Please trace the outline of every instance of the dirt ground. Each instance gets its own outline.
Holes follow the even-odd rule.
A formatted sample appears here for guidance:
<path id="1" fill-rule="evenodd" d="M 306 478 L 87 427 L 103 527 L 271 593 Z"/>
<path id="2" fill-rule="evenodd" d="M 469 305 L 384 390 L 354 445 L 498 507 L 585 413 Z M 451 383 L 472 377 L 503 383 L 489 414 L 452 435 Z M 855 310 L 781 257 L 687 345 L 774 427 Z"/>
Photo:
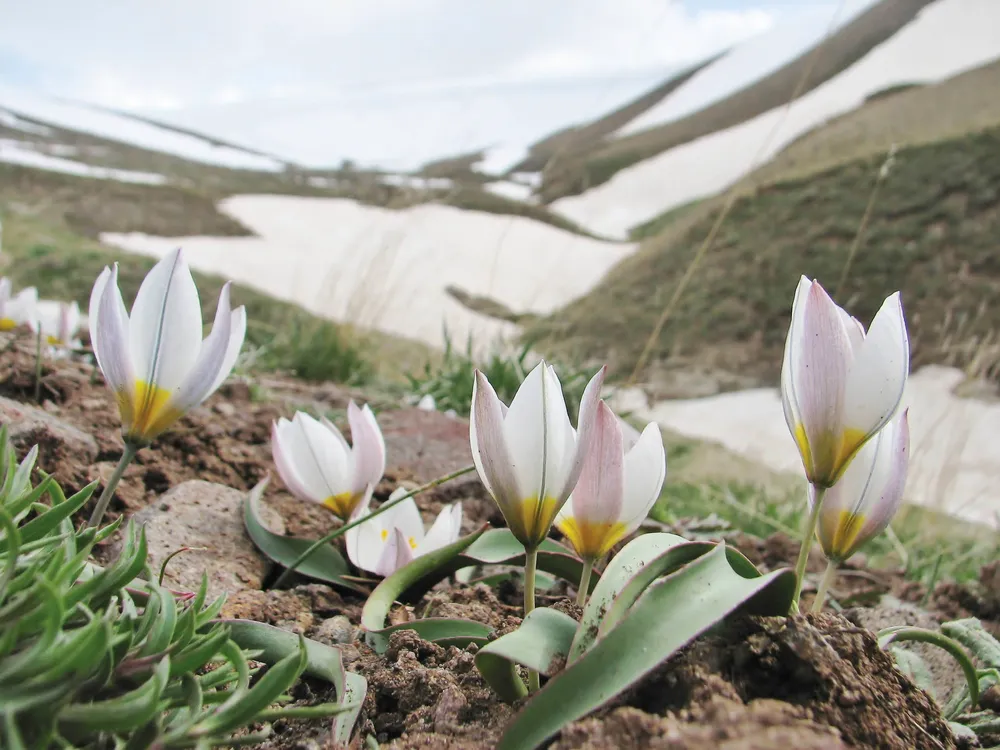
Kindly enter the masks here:
<path id="1" fill-rule="evenodd" d="M 877 648 L 872 628 L 899 621 L 889 606 L 871 607 L 885 593 L 904 605 L 921 602 L 926 592 L 894 571 L 867 571 L 859 558 L 835 583 L 834 598 L 853 607 L 842 612 L 784 618 L 740 618 L 696 641 L 597 713 L 566 727 L 550 746 L 562 750 L 613 748 L 760 750 L 764 748 L 930 750 L 959 747 L 933 700 L 894 668 L 891 657 Z M 441 648 L 405 630 L 392 635 L 385 655 L 377 655 L 358 637 L 362 600 L 357 594 L 298 579 L 290 590 L 245 589 L 230 596 L 225 614 L 277 624 L 341 648 L 348 668 L 367 677 L 369 687 L 358 726 L 389 750 L 486 750 L 493 747 L 517 707 L 500 702 L 474 668 L 475 646 Z M 277 380 L 268 383 L 266 401 L 255 401 L 247 384 L 230 384 L 140 455 L 124 477 L 110 514 L 138 512 L 180 482 L 197 478 L 246 491 L 272 470 L 269 442 L 271 421 L 298 408 L 322 410 L 337 418 L 350 398 L 364 395 L 336 387 Z M 34 358 L 30 340 L 0 336 L 0 396 L 12 400 L 0 405 L 21 450 L 40 444 L 39 464 L 69 491 L 109 476 L 122 449 L 117 412 L 99 374 L 86 363 L 46 359 L 43 369 L 41 404 L 33 402 Z M 387 442 L 389 469 L 375 496 L 381 501 L 399 484 L 423 482 L 469 463 L 467 424 L 435 413 L 400 407 L 377 414 Z M 520 624 L 520 592 L 510 583 L 497 587 L 443 583 L 414 608 L 398 605 L 393 616 L 404 619 L 421 614 L 469 618 L 506 633 Z M 975 615 L 1000 635 L 1000 567 L 985 567 L 978 587 L 941 582 L 927 599 L 923 616 L 935 622 Z M 503 518 L 473 475 L 417 497 L 427 521 L 447 503 L 462 499 L 467 532 L 484 523 L 500 526 Z M 264 499 L 281 514 L 288 534 L 313 537 L 329 529 L 330 519 L 323 509 L 294 500 L 273 480 Z M 327 721 L 283 720 L 275 723 L 268 750 L 310 750 L 333 747 Z M 764 571 L 791 565 L 797 550 L 794 540 L 777 535 L 764 540 L 738 535 L 730 540 Z M 330 685 L 305 679 L 292 696 L 302 704 L 333 699 Z M 38 407 L 56 422 L 18 421 L 11 402 Z M 542 604 L 578 613 L 561 585 L 539 599 Z M 817 556 L 810 564 L 818 572 L 822 563 Z"/>

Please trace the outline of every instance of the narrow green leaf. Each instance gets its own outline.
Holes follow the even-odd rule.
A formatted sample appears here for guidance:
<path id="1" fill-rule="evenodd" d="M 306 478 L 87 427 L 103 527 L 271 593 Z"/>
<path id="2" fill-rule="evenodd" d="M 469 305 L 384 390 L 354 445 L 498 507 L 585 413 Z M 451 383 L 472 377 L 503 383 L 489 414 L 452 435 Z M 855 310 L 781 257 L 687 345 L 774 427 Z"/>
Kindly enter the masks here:
<path id="1" fill-rule="evenodd" d="M 69 518 L 81 508 L 90 498 L 97 484 L 95 481 L 64 501 L 45 510 L 30 521 L 19 528 L 22 541 L 31 542 L 40 539 L 58 527 L 63 520 Z"/>
<path id="2" fill-rule="evenodd" d="M 275 702 L 277 698 L 292 686 L 307 665 L 307 653 L 305 639 L 300 636 L 300 644 L 298 652 L 290 655 L 271 666 L 248 692 L 238 701 L 229 700 L 220 707 L 218 711 L 192 728 L 189 733 L 193 736 L 207 736 L 229 732 L 254 720 L 259 713 Z"/>
<path id="3" fill-rule="evenodd" d="M 494 631 L 490 626 L 471 620 L 456 618 L 424 618 L 387 627 L 377 631 L 379 638 L 387 639 L 391 633 L 403 630 L 413 630 L 423 639 L 444 646 L 454 646 L 462 648 L 470 644 L 484 645 L 488 642 Z"/>
<path id="4" fill-rule="evenodd" d="M 482 647 L 475 657 L 475 663 L 480 672 L 497 694 L 506 702 L 513 702 L 527 695 L 527 687 L 517 674 L 515 665 L 519 665 L 548 676 L 563 666 L 579 624 L 566 614 L 550 608 L 537 608 L 527 615 L 518 629 L 499 638 Z"/>
<path id="5" fill-rule="evenodd" d="M 560 731 L 562 727 L 596 709 L 638 681 L 665 660 L 748 601 L 756 600 L 759 612 L 777 615 L 787 612 L 796 582 L 793 571 L 784 569 L 753 578 L 746 578 L 735 571 L 728 558 L 725 545 L 720 543 L 711 553 L 703 555 L 674 573 L 653 583 L 619 624 L 591 647 L 586 653 L 549 681 L 532 699 L 508 727 L 496 750 L 532 750 Z"/>
<path id="6" fill-rule="evenodd" d="M 197 670 L 203 667 L 213 659 L 219 652 L 223 643 L 231 637 L 228 629 L 223 627 L 216 627 L 207 636 L 197 639 L 186 648 L 172 657 L 171 678 L 175 678 Z"/>
<path id="7" fill-rule="evenodd" d="M 166 652 L 171 645 L 177 621 L 177 612 L 176 603 L 173 596 L 158 586 L 153 586 L 152 591 L 152 597 L 147 606 L 154 601 L 159 602 L 153 625 L 138 652 L 139 657 L 149 656 Z"/>
<path id="8" fill-rule="evenodd" d="M 244 504 L 244 522 L 249 536 L 261 552 L 271 560 L 285 567 L 289 567 L 315 541 L 279 535 L 269 530 L 260 518 L 259 503 L 269 480 L 265 478 L 251 490 Z M 331 543 L 319 548 L 295 570 L 298 574 L 340 587 L 366 594 L 369 589 L 343 577 L 350 574 L 350 569 L 345 559 Z"/>
<path id="9" fill-rule="evenodd" d="M 112 699 L 87 703 L 72 704 L 62 708 L 57 717 L 60 726 L 69 728 L 74 731 L 88 730 L 92 732 L 125 731 L 134 730 L 152 721 L 157 712 L 160 697 L 167 684 L 169 677 L 169 658 L 164 658 L 158 665 L 148 680 L 138 688 L 122 696 Z"/>

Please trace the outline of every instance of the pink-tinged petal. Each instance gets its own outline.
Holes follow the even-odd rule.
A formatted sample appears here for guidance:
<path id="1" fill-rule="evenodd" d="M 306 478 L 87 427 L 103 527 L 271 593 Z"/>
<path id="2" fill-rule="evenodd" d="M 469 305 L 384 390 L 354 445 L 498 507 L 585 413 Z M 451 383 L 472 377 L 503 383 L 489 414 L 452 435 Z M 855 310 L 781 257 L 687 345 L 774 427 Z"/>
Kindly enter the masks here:
<path id="1" fill-rule="evenodd" d="M 212 394 L 222 385 L 232 372 L 238 358 L 244 342 L 246 330 L 246 310 L 241 306 L 231 312 L 230 335 L 227 349 L 218 373 L 208 391 L 208 395 Z"/>
<path id="2" fill-rule="evenodd" d="M 801 351 L 801 336 L 803 328 L 803 316 L 805 312 L 805 300 L 813 283 L 806 277 L 802 275 L 797 286 L 793 301 L 791 318 L 784 348 L 781 376 L 781 393 L 784 415 L 790 432 L 794 435 L 798 426 L 802 421 L 798 405 L 795 396 L 795 386 L 792 380 L 792 353 Z"/>
<path id="3" fill-rule="evenodd" d="M 399 530 L 407 541 L 411 549 L 424 538 L 424 527 L 422 518 L 415 502 L 412 498 L 404 500 L 382 515 L 384 528 Z M 389 496 L 389 502 L 409 493 L 407 489 L 399 487 Z"/>
<path id="4" fill-rule="evenodd" d="M 500 507 L 509 524 L 512 518 L 508 513 L 516 513 L 522 500 L 521 493 L 506 440 L 504 424 L 500 400 L 485 376 L 477 369 L 475 375 L 472 407 L 470 417 L 470 439 L 473 458 L 481 481 Z"/>
<path id="5" fill-rule="evenodd" d="M 625 488 L 624 465 L 625 461 L 623 439 L 616 416 L 603 400 L 599 405 L 589 450 L 570 500 L 573 516 L 580 524 L 591 524 L 614 523 L 619 521 L 623 505 Z"/>
<path id="6" fill-rule="evenodd" d="M 575 431 L 571 423 L 565 402 L 562 386 L 555 369 L 547 364 L 543 372 L 545 421 L 544 488 L 538 496 L 556 498 L 560 507 L 567 499 L 570 492 L 563 493 L 570 474 L 574 469 L 577 440 Z"/>
<path id="7" fill-rule="evenodd" d="M 294 462 L 282 440 L 282 433 L 279 429 L 279 423 L 275 421 L 272 425 L 271 439 L 272 456 L 278 473 L 288 490 L 299 499 L 320 502 L 326 497 L 314 497 L 299 477 Z M 287 420 L 281 419 L 285 423 L 290 425 Z"/>
<path id="8" fill-rule="evenodd" d="M 135 376 L 130 355 L 129 342 L 129 330 L 130 324 L 118 286 L 117 277 L 118 270 L 115 264 L 101 290 L 101 297 L 91 319 L 92 333 L 92 343 L 97 361 L 108 384 L 121 398 L 126 397 L 130 405 L 135 386 Z"/>
<path id="9" fill-rule="evenodd" d="M 355 492 L 359 492 L 368 485 L 374 486 L 378 484 L 385 472 L 386 458 L 385 444 L 381 431 L 369 406 L 359 408 L 352 400 L 348 406 L 348 420 L 350 425 L 353 448 L 351 452 L 354 460 L 353 488 Z"/>
<path id="10" fill-rule="evenodd" d="M 800 351 L 791 351 L 791 383 L 793 390 L 792 398 L 799 410 L 802 426 L 808 445 L 809 463 L 806 467 L 809 480 L 822 484 L 833 479 L 840 467 L 838 462 L 845 390 L 853 355 L 849 336 L 839 309 L 819 283 L 813 283 L 805 300 Z"/>
<path id="11" fill-rule="evenodd" d="M 899 292 L 886 299 L 874 319 L 864 342 L 858 351 L 848 377 L 843 419 L 844 427 L 870 436 L 884 426 L 896 411 L 902 398 L 909 371 L 909 344 Z"/>
<path id="12" fill-rule="evenodd" d="M 620 519 L 626 526 L 626 534 L 631 533 L 641 524 L 660 495 L 666 474 L 666 456 L 660 429 L 657 424 L 651 423 L 646 426 L 634 447 L 626 453 L 624 461 L 624 501 Z"/>
<path id="13" fill-rule="evenodd" d="M 373 572 L 382 576 L 389 576 L 413 560 L 412 550 L 401 530 L 396 529 L 390 533 Z"/>
<path id="14" fill-rule="evenodd" d="M 144 279 L 137 294 L 130 320 L 130 349 L 137 378 L 143 382 L 154 385 L 171 393 L 180 386 L 196 362 L 202 345 L 202 316 L 198 293 L 189 269 L 180 250 L 176 250 L 159 261 Z"/>
<path id="15" fill-rule="evenodd" d="M 212 330 L 203 343 L 197 360 L 180 387 L 171 398 L 170 405 L 179 411 L 186 411 L 201 403 L 211 394 L 227 355 L 231 339 L 232 313 L 230 307 L 230 285 L 228 281 L 222 289 Z"/>
<path id="16" fill-rule="evenodd" d="M 573 457 L 562 488 L 558 498 L 563 501 L 570 495 L 579 479 L 584 460 L 589 450 L 598 415 L 598 407 L 601 402 L 601 392 L 607 371 L 606 364 L 593 376 L 586 387 L 581 400 L 577 424 L 575 453 Z"/>
<path id="17" fill-rule="evenodd" d="M 820 513 L 818 535 L 827 558 L 840 562 L 850 557 L 864 544 L 885 529 L 901 505 L 908 466 L 909 436 L 906 412 L 892 421 L 861 448 L 838 482 L 826 492 Z"/>
<path id="18" fill-rule="evenodd" d="M 302 486 L 306 491 L 305 496 L 316 502 L 322 502 L 330 496 L 335 496 L 347 490 L 347 485 L 343 483 L 331 487 L 324 472 L 324 465 L 338 461 L 338 457 L 321 443 L 315 445 L 311 442 L 316 430 L 307 432 L 306 423 L 312 418 L 298 411 L 291 421 L 280 419 L 277 429 L 280 435 L 282 450 L 294 467 Z M 339 448 L 335 441 L 331 440 L 335 447 Z M 343 464 L 343 458 L 339 458 L 339 464 Z"/>
<path id="19" fill-rule="evenodd" d="M 865 340 L 866 333 L 863 324 L 844 310 L 838 307 L 845 330 L 852 347 L 852 351 L 856 354 L 858 350 Z"/>

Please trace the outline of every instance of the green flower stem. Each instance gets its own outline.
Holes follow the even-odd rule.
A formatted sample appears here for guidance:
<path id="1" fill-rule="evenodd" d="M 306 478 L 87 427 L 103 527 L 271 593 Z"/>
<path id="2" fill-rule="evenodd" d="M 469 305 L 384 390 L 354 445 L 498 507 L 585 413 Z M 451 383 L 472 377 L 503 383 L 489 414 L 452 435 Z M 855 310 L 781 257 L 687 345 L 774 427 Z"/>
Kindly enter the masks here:
<path id="1" fill-rule="evenodd" d="M 979 678 L 975 665 L 969 655 L 959 642 L 939 632 L 917 627 L 903 626 L 893 626 L 877 632 L 878 646 L 884 650 L 891 644 L 896 642 L 913 641 L 933 644 L 943 649 L 953 656 L 963 671 L 969 690 L 971 703 L 969 710 L 975 709 L 979 699 Z"/>
<path id="2" fill-rule="evenodd" d="M 836 576 L 837 568 L 837 564 L 834 560 L 829 560 L 816 593 L 815 599 L 811 608 L 811 612 L 816 613 L 821 611 L 826 599 L 828 590 L 830 585 Z"/>
<path id="3" fill-rule="evenodd" d="M 791 613 L 796 615 L 799 611 L 799 601 L 806 571 L 809 554 L 815 537 L 821 505 L 826 492 L 826 488 L 814 487 L 814 496 L 811 511 L 807 522 L 806 533 L 801 544 L 795 567 L 796 585 L 791 606 Z"/>
<path id="4" fill-rule="evenodd" d="M 578 588 L 576 602 L 576 606 L 583 607 L 586 601 L 591 577 L 594 565 L 594 560 L 585 558 Z"/>
<path id="5" fill-rule="evenodd" d="M 466 474 L 475 471 L 476 466 L 470 465 L 433 480 L 391 501 L 385 503 L 365 516 L 338 527 L 309 546 L 276 580 L 271 588 L 279 588 L 294 571 L 322 546 L 339 537 L 349 530 L 377 516 L 398 504 L 421 493 Z"/>
<path id="6" fill-rule="evenodd" d="M 34 399 L 36 403 L 40 403 L 41 399 L 42 358 L 42 332 L 41 323 L 39 320 L 36 341 L 34 383 Z"/>
<path id="7" fill-rule="evenodd" d="M 535 609 L 535 585 L 537 565 L 537 547 L 532 549 L 525 549 L 524 590 L 524 616 L 526 617 Z M 537 692 L 540 687 L 540 677 L 536 671 L 528 669 L 528 686 L 529 694 Z"/>
<path id="8" fill-rule="evenodd" d="M 88 523 L 88 527 L 95 527 L 99 525 L 114 493 L 125 471 L 137 454 L 139 447 L 130 442 L 126 441 L 122 456 L 112 475 L 100 496 Z"/>

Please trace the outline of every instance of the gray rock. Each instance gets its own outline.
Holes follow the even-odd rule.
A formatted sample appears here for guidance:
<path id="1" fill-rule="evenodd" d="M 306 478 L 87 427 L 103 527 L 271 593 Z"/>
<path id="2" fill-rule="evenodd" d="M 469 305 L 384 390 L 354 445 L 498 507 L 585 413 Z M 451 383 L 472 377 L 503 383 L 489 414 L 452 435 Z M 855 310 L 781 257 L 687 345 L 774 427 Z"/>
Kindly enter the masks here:
<path id="1" fill-rule="evenodd" d="M 149 549 L 149 563 L 155 575 L 168 556 L 182 547 L 201 548 L 183 552 L 172 559 L 167 566 L 163 584 L 174 589 L 194 591 L 200 586 L 202 574 L 207 574 L 210 600 L 224 593 L 232 594 L 245 589 L 259 589 L 271 566 L 270 561 L 258 552 L 244 529 L 242 506 L 246 493 L 221 485 L 198 480 L 183 482 L 163 495 L 160 500 L 134 515 L 134 520 L 145 528 Z M 285 533 L 281 517 L 262 505 L 263 520 L 274 533 Z"/>
<path id="2" fill-rule="evenodd" d="M 357 629 L 345 615 L 338 615 L 322 621 L 316 628 L 312 636 L 316 640 L 329 645 L 338 645 L 351 643 L 356 639 Z"/>
<path id="3" fill-rule="evenodd" d="M 11 441 L 20 454 L 27 451 L 33 445 L 39 445 L 39 466 L 46 468 L 52 466 L 57 459 L 72 456 L 81 462 L 91 462 L 96 459 L 99 449 L 94 437 L 42 409 L 0 396 L 0 423 L 7 426 Z"/>

